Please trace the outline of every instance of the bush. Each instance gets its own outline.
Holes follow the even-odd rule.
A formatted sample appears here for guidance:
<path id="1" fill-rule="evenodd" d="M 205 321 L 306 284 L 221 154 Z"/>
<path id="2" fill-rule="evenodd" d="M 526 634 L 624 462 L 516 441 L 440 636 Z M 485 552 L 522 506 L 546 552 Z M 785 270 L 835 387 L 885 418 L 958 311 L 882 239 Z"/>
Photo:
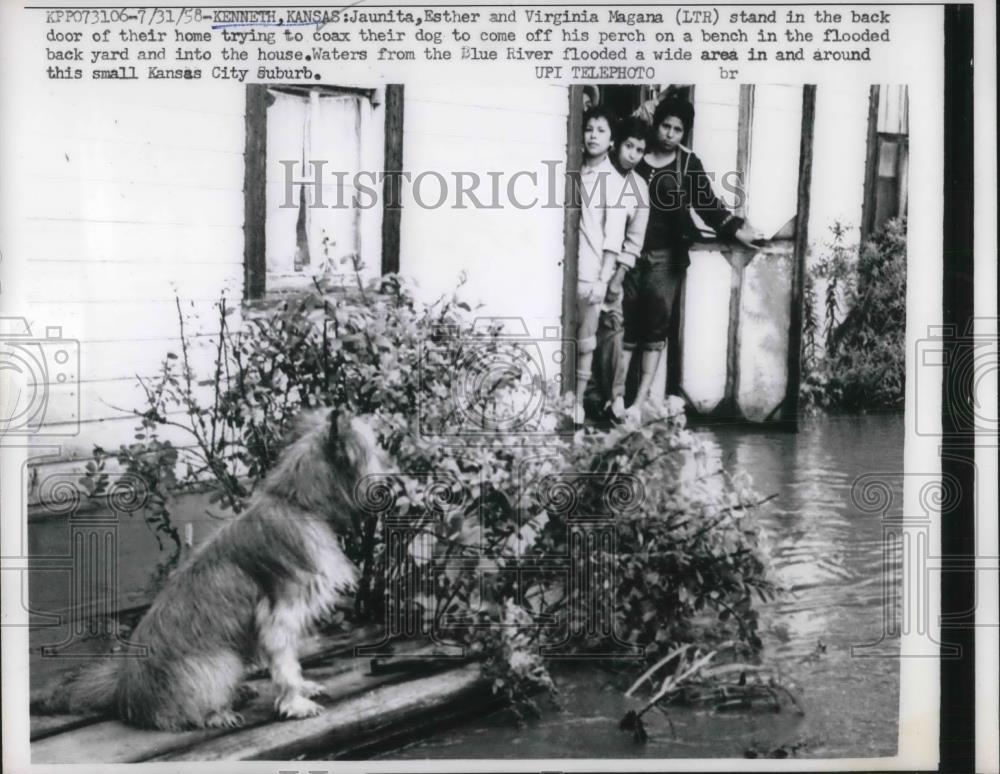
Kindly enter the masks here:
<path id="1" fill-rule="evenodd" d="M 903 409 L 905 383 L 906 219 L 889 220 L 864 244 L 856 257 L 844 243 L 845 229 L 838 224 L 833 229 L 834 238 L 828 254 L 823 256 L 807 277 L 804 333 L 802 394 L 805 405 L 818 408 L 853 411 Z M 824 322 L 824 345 L 817 344 L 818 325 L 815 315 L 815 289 L 818 279 L 827 282 Z"/>
<path id="2" fill-rule="evenodd" d="M 383 445 L 396 460 L 401 476 L 373 482 L 358 503 L 367 516 L 344 539 L 347 554 L 363 569 L 354 619 L 408 621 L 424 632 L 480 655 L 496 690 L 522 700 L 534 686 L 552 686 L 536 647 L 560 653 L 601 653 L 624 657 L 644 647 L 647 661 L 680 644 L 735 640 L 747 655 L 760 649 L 753 598 L 772 595 L 751 512 L 757 499 L 745 480 L 729 478 L 678 412 L 636 430 L 561 432 L 569 421 L 554 382 L 538 378 L 494 330 L 476 331 L 473 309 L 455 294 L 431 304 L 418 304 L 403 278 L 391 275 L 346 289 L 318 284 L 231 332 L 226 305 L 220 303 L 218 347 L 212 377 L 200 381 L 190 367 L 186 339 L 179 353 L 168 354 L 158 378 L 144 384 L 148 401 L 134 444 L 123 446 L 113 455 L 127 471 L 178 489 L 196 483 L 209 486 L 219 507 L 239 513 L 279 454 L 290 419 L 304 407 L 335 405 L 374 417 Z M 159 438 L 165 425 L 183 426 L 193 442 L 181 449 Z M 531 407 L 534 432 L 494 432 Z M 92 490 L 103 487 L 107 475 L 96 467 L 83 483 Z M 158 514 L 170 534 L 169 504 L 164 497 Z M 461 434 L 472 418 L 480 420 L 479 435 Z M 212 387 L 208 401 L 199 398 L 199 387 Z M 110 455 L 96 450 L 97 466 Z M 402 543 L 387 539 L 393 530 Z"/>

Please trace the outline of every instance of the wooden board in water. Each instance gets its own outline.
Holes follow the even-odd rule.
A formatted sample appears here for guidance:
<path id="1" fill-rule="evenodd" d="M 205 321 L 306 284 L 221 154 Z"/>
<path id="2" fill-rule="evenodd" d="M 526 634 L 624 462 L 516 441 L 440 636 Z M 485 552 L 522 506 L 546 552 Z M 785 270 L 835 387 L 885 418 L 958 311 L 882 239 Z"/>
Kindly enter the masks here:
<path id="1" fill-rule="evenodd" d="M 435 647 L 402 642 L 395 650 L 416 658 L 417 669 L 371 669 L 371 659 L 354 657 L 354 647 L 379 640 L 370 630 L 311 641 L 302 661 L 307 664 L 322 664 L 307 671 L 307 677 L 326 686 L 327 696 L 318 699 L 327 708 L 320 716 L 297 721 L 279 721 L 274 710 L 274 686 L 262 675 L 249 682 L 259 694 L 240 710 L 245 725 L 237 729 L 206 729 L 175 732 L 143 730 L 97 716 L 41 716 L 32 718 L 32 763 L 123 763 L 153 760 L 228 760 L 295 756 L 321 748 L 328 754 L 351 751 L 375 743 L 371 736 L 393 736 L 420 726 L 429 710 L 449 711 L 467 701 L 473 707 L 493 699 L 479 674 L 479 665 L 434 660 Z M 438 672 L 427 677 L 427 669 Z"/>
<path id="2" fill-rule="evenodd" d="M 379 641 L 381 629 L 375 626 L 368 626 L 354 631 L 329 634 L 317 634 L 304 641 L 300 649 L 300 661 L 304 668 L 315 666 L 336 658 L 349 657 L 355 648 Z M 30 719 L 30 739 L 34 741 L 86 725 L 97 723 L 104 719 L 99 715 L 32 715 Z M 53 674 L 51 680 L 65 680 L 80 667 L 74 666 Z M 248 679 L 258 678 L 264 675 L 263 669 L 248 673 Z M 40 690 L 32 690 L 32 697 L 44 693 L 44 687 Z"/>

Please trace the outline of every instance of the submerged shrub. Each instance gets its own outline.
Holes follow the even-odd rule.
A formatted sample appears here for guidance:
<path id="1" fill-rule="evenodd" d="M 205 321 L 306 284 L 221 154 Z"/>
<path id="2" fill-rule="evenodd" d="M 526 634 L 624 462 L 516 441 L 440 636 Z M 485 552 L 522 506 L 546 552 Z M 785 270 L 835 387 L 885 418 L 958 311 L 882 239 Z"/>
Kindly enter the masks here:
<path id="1" fill-rule="evenodd" d="M 335 405 L 373 416 L 383 444 L 395 459 L 400 475 L 372 482 L 359 495 L 359 520 L 344 538 L 346 552 L 363 569 L 353 617 L 387 624 L 391 633 L 425 635 L 480 656 L 497 692 L 524 699 L 531 686 L 552 687 L 541 656 L 587 653 L 644 664 L 679 644 L 734 639 L 749 655 L 760 649 L 753 598 L 772 595 L 753 515 L 757 497 L 744 479 L 729 476 L 677 411 L 638 429 L 572 431 L 554 379 L 536 366 L 546 355 L 531 342 L 509 342 L 498 329 L 477 327 L 473 309 L 455 294 L 429 304 L 419 303 L 402 277 L 388 276 L 347 288 L 318 283 L 230 331 L 222 304 L 216 361 L 209 379 L 193 373 L 186 345 L 165 360 L 158 379 L 144 383 L 148 400 L 137 441 L 112 455 L 141 476 L 153 451 L 162 465 L 178 468 L 174 491 L 197 482 L 210 487 L 220 508 L 238 513 L 279 454 L 291 418 L 302 408 Z M 181 424 L 193 440 L 189 447 L 172 447 L 158 436 L 165 424 Z"/>
<path id="2" fill-rule="evenodd" d="M 898 409 L 903 407 L 905 383 L 906 219 L 895 219 L 887 222 L 864 243 L 856 256 L 844 243 L 844 228 L 835 227 L 833 241 L 828 251 L 811 272 L 807 282 L 804 336 L 802 393 L 805 405 L 819 408 L 852 411 Z M 818 323 L 814 316 L 815 288 L 818 280 L 826 280 L 823 346 L 817 343 Z"/>

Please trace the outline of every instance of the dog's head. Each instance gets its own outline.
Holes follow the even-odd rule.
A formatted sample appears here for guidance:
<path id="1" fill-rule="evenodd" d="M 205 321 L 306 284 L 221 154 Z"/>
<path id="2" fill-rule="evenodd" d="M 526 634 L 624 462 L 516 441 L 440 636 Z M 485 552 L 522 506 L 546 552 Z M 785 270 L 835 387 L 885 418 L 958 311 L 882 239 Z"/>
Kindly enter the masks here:
<path id="1" fill-rule="evenodd" d="M 390 467 L 385 453 L 378 442 L 375 431 L 369 419 L 340 412 L 335 409 L 329 413 L 326 451 L 335 467 L 353 475 L 356 481 L 368 476 L 388 475 Z"/>
<path id="2" fill-rule="evenodd" d="M 334 409 L 305 412 L 299 419 L 295 441 L 286 449 L 265 482 L 264 491 L 293 503 L 307 511 L 324 514 L 342 526 L 349 525 L 358 508 L 356 493 L 361 482 L 367 477 L 379 477 L 392 473 L 388 457 L 379 444 L 370 418 L 354 415 Z"/>

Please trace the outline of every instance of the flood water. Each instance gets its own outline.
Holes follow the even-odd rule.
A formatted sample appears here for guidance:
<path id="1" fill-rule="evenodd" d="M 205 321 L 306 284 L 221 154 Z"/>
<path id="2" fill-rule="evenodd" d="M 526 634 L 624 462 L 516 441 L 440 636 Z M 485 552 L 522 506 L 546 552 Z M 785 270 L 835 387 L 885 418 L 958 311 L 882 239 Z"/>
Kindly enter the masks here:
<path id="1" fill-rule="evenodd" d="M 382 756 L 386 759 L 461 758 L 620 758 L 743 757 L 748 749 L 804 757 L 870 757 L 895 755 L 897 745 L 898 641 L 885 640 L 874 657 L 860 657 L 875 649 L 851 649 L 882 639 L 884 565 L 881 514 L 866 513 L 852 503 L 852 484 L 865 473 L 884 473 L 895 494 L 889 516 L 902 512 L 903 415 L 836 417 L 808 420 L 796 435 L 724 428 L 698 430 L 714 438 L 727 469 L 749 471 L 758 493 L 778 496 L 761 509 L 760 521 L 769 542 L 774 576 L 788 591 L 778 600 L 761 608 L 765 663 L 779 669 L 783 682 L 794 690 L 806 712 L 801 716 L 787 708 L 779 713 L 762 709 L 734 712 L 671 708 L 672 726 L 655 710 L 644 717 L 650 740 L 642 746 L 617 728 L 620 718 L 635 705 L 622 698 L 620 689 L 609 686 L 607 676 L 592 669 L 557 674 L 564 710 L 543 709 L 543 717 L 517 729 L 506 711 L 485 716 Z"/>

